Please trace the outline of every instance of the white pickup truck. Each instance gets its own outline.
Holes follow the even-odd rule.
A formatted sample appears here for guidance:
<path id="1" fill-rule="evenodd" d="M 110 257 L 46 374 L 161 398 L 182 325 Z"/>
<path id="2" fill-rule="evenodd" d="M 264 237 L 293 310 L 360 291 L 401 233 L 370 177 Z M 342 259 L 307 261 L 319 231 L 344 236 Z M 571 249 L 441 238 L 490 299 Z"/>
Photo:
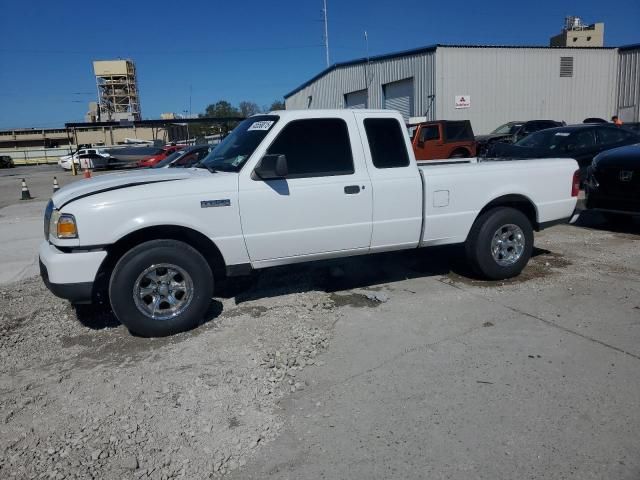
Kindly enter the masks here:
<path id="1" fill-rule="evenodd" d="M 76 303 L 109 302 L 117 318 L 133 332 L 147 336 L 168 335 L 197 326 L 210 305 L 216 282 L 225 276 L 248 274 L 254 269 L 306 261 L 438 245 L 464 243 L 469 262 L 480 275 L 496 280 L 518 275 L 531 257 L 534 230 L 569 220 L 575 211 L 579 184 L 577 163 L 570 159 L 507 161 L 478 161 L 474 159 L 417 164 L 400 114 L 387 110 L 306 110 L 273 112 L 244 120 L 197 168 L 148 170 L 106 175 L 70 184 L 54 194 L 45 211 L 43 242 L 39 250 L 42 278 L 53 293 Z"/>

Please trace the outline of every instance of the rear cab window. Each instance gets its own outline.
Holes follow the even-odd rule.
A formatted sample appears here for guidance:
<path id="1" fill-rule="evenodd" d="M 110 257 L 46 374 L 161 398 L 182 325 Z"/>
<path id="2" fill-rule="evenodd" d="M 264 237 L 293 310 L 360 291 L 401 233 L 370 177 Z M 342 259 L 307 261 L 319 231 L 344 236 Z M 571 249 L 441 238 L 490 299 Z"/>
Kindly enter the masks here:
<path id="1" fill-rule="evenodd" d="M 378 169 L 407 167 L 410 163 L 402 127 L 396 119 L 390 118 L 366 118 L 364 121 L 364 126 L 373 164 Z"/>

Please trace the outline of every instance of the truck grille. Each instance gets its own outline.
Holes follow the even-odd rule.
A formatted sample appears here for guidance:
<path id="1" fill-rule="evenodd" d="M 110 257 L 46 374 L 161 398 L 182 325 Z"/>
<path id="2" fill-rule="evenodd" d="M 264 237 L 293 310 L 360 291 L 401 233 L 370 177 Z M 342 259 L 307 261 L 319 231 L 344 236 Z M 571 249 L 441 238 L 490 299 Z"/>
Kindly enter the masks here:
<path id="1" fill-rule="evenodd" d="M 52 213 L 54 208 L 52 200 L 50 200 L 47 205 L 45 210 L 44 217 L 44 236 L 45 240 L 48 240 L 49 238 L 50 221 Z"/>

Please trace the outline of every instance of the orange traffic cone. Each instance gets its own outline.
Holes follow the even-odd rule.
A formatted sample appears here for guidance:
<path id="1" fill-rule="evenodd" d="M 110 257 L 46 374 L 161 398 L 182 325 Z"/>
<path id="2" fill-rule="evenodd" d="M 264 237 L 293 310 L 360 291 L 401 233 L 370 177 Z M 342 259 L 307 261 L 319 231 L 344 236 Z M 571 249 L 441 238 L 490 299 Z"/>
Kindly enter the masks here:
<path id="1" fill-rule="evenodd" d="M 55 175 L 53 178 L 53 193 L 57 192 L 60 188 L 56 177 Z"/>
<path id="2" fill-rule="evenodd" d="M 91 177 L 91 170 L 87 168 L 85 168 L 83 173 L 83 177 L 86 179 L 92 178 Z"/>
<path id="3" fill-rule="evenodd" d="M 24 178 L 23 178 L 21 182 L 21 200 L 28 200 L 32 199 L 30 192 L 26 184 L 26 182 Z"/>

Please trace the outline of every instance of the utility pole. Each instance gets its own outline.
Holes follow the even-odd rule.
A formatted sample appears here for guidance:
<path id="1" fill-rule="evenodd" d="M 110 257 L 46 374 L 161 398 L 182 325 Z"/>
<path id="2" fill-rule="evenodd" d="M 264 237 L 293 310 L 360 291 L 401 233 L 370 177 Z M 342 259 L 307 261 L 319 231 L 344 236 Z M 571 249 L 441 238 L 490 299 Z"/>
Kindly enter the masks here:
<path id="1" fill-rule="evenodd" d="M 323 14 L 324 30 L 324 43 L 326 58 L 326 66 L 328 67 L 330 66 L 329 47 L 328 25 L 327 8 L 327 1 L 323 0 L 323 11 L 322 9 Z"/>

